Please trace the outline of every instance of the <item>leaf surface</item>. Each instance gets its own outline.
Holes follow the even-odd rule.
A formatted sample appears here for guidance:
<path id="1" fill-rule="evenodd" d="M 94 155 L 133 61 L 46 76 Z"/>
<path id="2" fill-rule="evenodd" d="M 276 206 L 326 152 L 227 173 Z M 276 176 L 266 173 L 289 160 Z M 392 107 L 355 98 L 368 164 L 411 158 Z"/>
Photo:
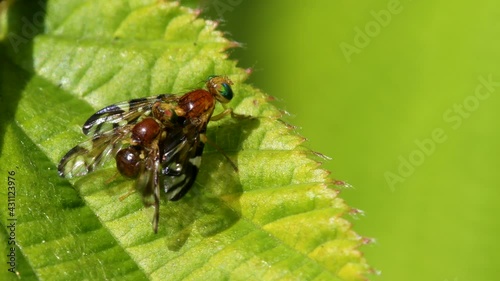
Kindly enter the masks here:
<path id="1" fill-rule="evenodd" d="M 282 280 L 362 280 L 369 268 L 358 249 L 364 240 L 351 230 L 351 224 L 341 216 L 351 209 L 339 198 L 327 171 L 321 169 L 314 154 L 302 146 L 304 139 L 296 134 L 291 126 L 279 121 L 280 111 L 271 104 L 268 96 L 243 82 L 248 74 L 229 59 L 224 51 L 235 45 L 216 30 L 216 23 L 198 18 L 195 11 L 182 7 L 176 2 L 154 1 L 95 1 L 48 1 L 45 5 L 20 1 L 3 11 L 7 19 L 0 29 L 5 36 L 1 45 L 1 116 L 1 172 L 15 171 L 16 194 L 14 215 L 4 211 L 0 212 L 2 224 L 2 244 L 7 246 L 9 218 L 16 218 L 17 271 L 21 277 L 56 280 L 104 279 L 157 280 Z M 208 137 L 225 151 L 240 169 L 237 174 L 223 156 L 210 146 L 206 147 L 198 179 L 186 197 L 176 202 L 162 202 L 159 233 L 155 235 L 151 228 L 153 209 L 143 207 L 140 196 L 135 193 L 120 201 L 121 197 L 133 188 L 133 182 L 116 176 L 113 160 L 104 168 L 84 177 L 68 180 L 57 177 L 56 165 L 65 152 L 85 139 L 79 126 L 96 110 L 116 102 L 163 93 L 183 93 L 203 86 L 203 81 L 211 74 L 227 75 L 233 80 L 235 97 L 229 105 L 238 113 L 252 115 L 254 119 L 237 120 L 229 118 L 209 124 Z M 7 198 L 7 189 L 1 189 L 2 197 Z M 1 209 L 8 209 L 3 199 Z M 11 279 L 15 274 L 6 272 Z"/>

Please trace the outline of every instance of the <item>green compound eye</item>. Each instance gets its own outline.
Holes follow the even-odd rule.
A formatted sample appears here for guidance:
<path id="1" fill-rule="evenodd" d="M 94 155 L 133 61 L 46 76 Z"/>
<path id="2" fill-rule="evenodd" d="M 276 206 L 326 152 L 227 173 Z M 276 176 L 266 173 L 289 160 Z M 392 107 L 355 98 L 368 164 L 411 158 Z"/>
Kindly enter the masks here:
<path id="1" fill-rule="evenodd" d="M 224 76 L 212 75 L 208 77 L 206 84 L 207 89 L 220 103 L 228 103 L 233 97 L 233 91 L 231 87 L 232 81 L 228 78 Z"/>
<path id="2" fill-rule="evenodd" d="M 220 92 L 220 95 L 229 101 L 233 98 L 233 93 L 232 89 L 230 85 L 225 83 L 223 83 L 221 84 L 222 88 Z"/>

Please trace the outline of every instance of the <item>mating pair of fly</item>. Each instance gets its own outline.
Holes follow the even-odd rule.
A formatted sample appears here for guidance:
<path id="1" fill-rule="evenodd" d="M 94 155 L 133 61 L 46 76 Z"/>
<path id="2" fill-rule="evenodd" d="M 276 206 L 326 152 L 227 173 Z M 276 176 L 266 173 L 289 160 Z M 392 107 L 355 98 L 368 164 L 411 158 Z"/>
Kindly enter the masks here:
<path id="1" fill-rule="evenodd" d="M 158 229 L 160 198 L 163 193 L 169 201 L 179 200 L 189 191 L 197 176 L 205 143 L 209 142 L 205 134 L 209 120 L 218 120 L 228 115 L 244 118 L 249 116 L 235 114 L 231 109 L 224 106 L 233 98 L 232 81 L 224 76 L 209 76 L 206 82 L 206 89 L 196 89 L 181 96 L 168 94 L 136 99 L 108 106 L 98 111 L 89 118 L 82 127 L 83 133 L 92 137 L 71 149 L 61 160 L 58 166 L 59 176 L 68 178 L 86 175 L 102 165 L 108 159 L 114 156 L 118 171 L 124 176 L 135 180 L 135 190 L 141 193 L 145 206 L 154 206 L 153 229 L 156 234 Z M 217 101 L 221 103 L 225 110 L 217 115 L 212 116 Z M 224 155 L 237 171 L 235 164 L 224 154 Z"/>

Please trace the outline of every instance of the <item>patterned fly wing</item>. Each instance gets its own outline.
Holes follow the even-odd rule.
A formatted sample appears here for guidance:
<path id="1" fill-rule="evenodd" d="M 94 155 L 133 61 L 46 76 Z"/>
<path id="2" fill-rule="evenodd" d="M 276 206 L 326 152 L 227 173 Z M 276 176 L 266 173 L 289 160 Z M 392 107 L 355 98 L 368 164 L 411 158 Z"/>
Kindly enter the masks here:
<path id="1" fill-rule="evenodd" d="M 160 146 L 161 152 L 161 182 L 168 200 L 173 201 L 181 199 L 189 190 L 195 181 L 201 162 L 201 157 L 203 152 L 204 146 L 200 136 L 205 133 L 206 124 L 200 129 L 192 123 L 183 128 L 177 128 L 169 133 L 164 141 L 162 141 Z"/>
<path id="2" fill-rule="evenodd" d="M 144 206 L 155 206 L 155 211 L 153 219 L 153 229 L 155 233 L 157 232 L 159 219 L 160 195 L 160 172 L 159 150 L 157 145 L 150 150 L 148 154 L 144 160 L 141 164 L 139 175 L 135 183 L 135 189 L 142 194 L 142 199 Z"/>
<path id="3" fill-rule="evenodd" d="M 142 117 L 146 117 L 151 115 L 151 107 L 157 102 L 171 103 L 177 100 L 177 96 L 170 94 L 164 94 L 160 95 L 136 99 L 115 104 L 108 106 L 98 111 L 89 118 L 82 127 L 82 130 L 85 135 L 91 135 L 100 134 L 128 124 L 135 124 Z"/>
<path id="4" fill-rule="evenodd" d="M 177 96 L 169 94 L 164 94 L 155 96 L 130 100 L 108 106 L 94 113 L 85 123 L 82 128 L 84 134 L 93 136 L 91 139 L 80 144 L 71 149 L 61 160 L 58 166 L 58 171 L 60 176 L 68 178 L 85 175 L 93 171 L 104 164 L 108 158 L 113 157 L 119 150 L 125 146 L 127 141 L 130 137 L 134 125 L 142 119 L 151 115 L 151 108 L 157 102 L 169 103 L 178 100 Z"/>
<path id="5" fill-rule="evenodd" d="M 95 136 L 91 139 L 84 142 L 76 146 L 66 153 L 61 160 L 58 166 L 59 176 L 69 178 L 86 175 L 104 164 L 107 159 L 111 156 L 114 156 L 124 145 L 123 139 L 129 137 L 133 126 L 130 125 L 115 128 L 115 129 Z"/>

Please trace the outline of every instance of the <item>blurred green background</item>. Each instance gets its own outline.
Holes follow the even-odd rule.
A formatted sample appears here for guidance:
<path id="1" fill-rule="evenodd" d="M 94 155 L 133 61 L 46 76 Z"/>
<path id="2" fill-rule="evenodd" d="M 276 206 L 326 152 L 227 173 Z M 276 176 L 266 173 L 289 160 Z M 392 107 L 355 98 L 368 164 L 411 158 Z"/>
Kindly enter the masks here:
<path id="1" fill-rule="evenodd" d="M 306 145 L 334 158 L 325 164 L 335 178 L 346 180 L 355 187 L 340 194 L 349 204 L 366 212 L 358 219 L 352 218 L 355 230 L 361 235 L 375 238 L 377 242 L 362 248 L 370 264 L 382 273 L 378 276 L 370 276 L 371 280 L 428 280 L 445 281 L 500 280 L 500 245 L 498 241 L 500 200 L 498 173 L 500 136 L 498 126 L 500 102 L 500 8 L 497 1 L 487 0 L 477 2 L 389 0 L 363 1 L 342 1 L 320 0 L 310 1 L 218 0 L 201 2 L 205 15 L 213 19 L 223 19 L 220 30 L 228 31 L 228 37 L 245 44 L 244 48 L 231 51 L 231 58 L 239 60 L 240 67 L 253 67 L 254 71 L 248 82 L 279 99 L 276 105 L 294 114 L 289 119 L 309 141 Z"/>

